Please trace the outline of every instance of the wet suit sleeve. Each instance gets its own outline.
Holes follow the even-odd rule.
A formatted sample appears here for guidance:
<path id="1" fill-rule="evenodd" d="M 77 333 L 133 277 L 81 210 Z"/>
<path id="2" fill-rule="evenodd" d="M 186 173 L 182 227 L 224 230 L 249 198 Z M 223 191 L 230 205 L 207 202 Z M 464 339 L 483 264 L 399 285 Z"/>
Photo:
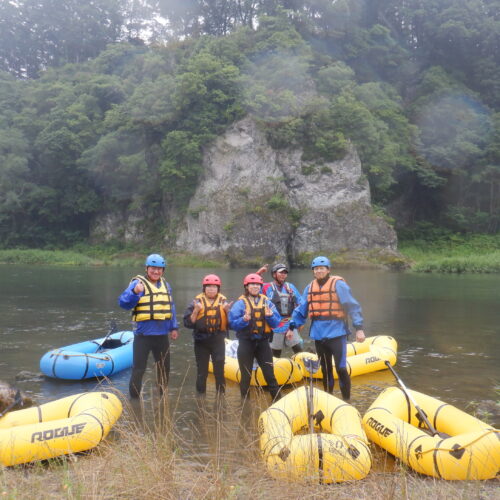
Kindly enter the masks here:
<path id="1" fill-rule="evenodd" d="M 120 307 L 127 310 L 133 309 L 137 304 L 140 298 L 143 294 L 143 291 L 139 294 L 134 294 L 133 290 L 138 282 L 138 280 L 133 280 L 125 290 L 123 291 L 118 300 Z"/>
<path id="2" fill-rule="evenodd" d="M 176 307 L 174 302 L 172 298 L 171 307 L 172 312 L 171 325 L 170 331 L 179 329 L 179 324 L 177 320 Z M 172 291 L 170 286 L 167 282 L 167 286 L 170 297 L 172 297 L 172 296 Z"/>
<path id="3" fill-rule="evenodd" d="M 303 293 L 301 297 L 299 305 L 294 309 L 290 323 L 290 328 L 299 327 L 305 324 L 307 320 L 308 314 L 308 303 L 307 298 L 309 290 L 309 284 L 305 288 Z"/>
<path id="4" fill-rule="evenodd" d="M 249 322 L 243 320 L 243 316 L 245 312 L 245 307 L 244 302 L 240 299 L 234 303 L 230 310 L 228 320 L 229 318 L 229 325 L 232 330 L 239 331 L 248 326 Z"/>
<path id="5" fill-rule="evenodd" d="M 296 286 L 290 283 L 290 286 L 292 290 L 297 305 L 296 307 L 302 303 L 303 301 L 302 297 Z"/>
<path id="6" fill-rule="evenodd" d="M 358 301 L 354 298 L 352 294 L 349 286 L 343 281 L 337 281 L 336 286 L 336 291 L 340 302 L 351 319 L 353 325 L 356 330 L 363 330 L 363 321 L 362 310 L 360 305 Z"/>
<path id="7" fill-rule="evenodd" d="M 190 302 L 184 313 L 183 319 L 183 323 L 185 327 L 190 329 L 194 329 L 195 325 L 194 324 L 191 320 L 191 316 L 194 309 L 194 300 Z"/>
<path id="8" fill-rule="evenodd" d="M 281 321 L 281 316 L 277 310 L 274 304 L 269 300 L 267 300 L 267 304 L 268 306 L 271 310 L 273 314 L 273 315 L 269 317 L 265 317 L 268 324 L 271 328 L 274 328 L 278 326 Z"/>

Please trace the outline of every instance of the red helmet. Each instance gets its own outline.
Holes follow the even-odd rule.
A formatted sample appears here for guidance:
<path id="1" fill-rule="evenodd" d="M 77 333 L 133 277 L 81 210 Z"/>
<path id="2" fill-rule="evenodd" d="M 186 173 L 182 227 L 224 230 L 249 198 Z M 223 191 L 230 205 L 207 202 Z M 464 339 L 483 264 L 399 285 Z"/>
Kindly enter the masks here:
<path id="1" fill-rule="evenodd" d="M 202 281 L 202 286 L 209 285 L 216 285 L 220 287 L 221 285 L 221 280 L 217 275 L 213 274 L 209 274 L 204 277 Z"/>
<path id="2" fill-rule="evenodd" d="M 262 285 L 263 285 L 263 279 L 260 275 L 255 273 L 251 273 L 246 276 L 243 281 L 243 285 L 245 286 L 252 283 L 256 283 Z"/>

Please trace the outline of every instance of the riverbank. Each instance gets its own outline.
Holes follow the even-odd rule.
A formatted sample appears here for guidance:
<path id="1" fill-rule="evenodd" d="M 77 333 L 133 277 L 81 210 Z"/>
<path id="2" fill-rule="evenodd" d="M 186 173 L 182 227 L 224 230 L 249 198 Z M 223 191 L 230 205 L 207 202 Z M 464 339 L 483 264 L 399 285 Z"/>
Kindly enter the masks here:
<path id="1" fill-rule="evenodd" d="M 104 247 L 81 247 L 65 250 L 21 249 L 0 249 L 0 264 L 63 266 L 99 267 L 104 266 L 139 267 L 143 266 L 145 257 L 152 250 L 131 250 L 127 249 L 118 251 Z M 224 263 L 182 254 L 170 255 L 166 251 L 168 265 L 183 267 L 206 268 L 219 268 L 224 267 Z"/>
<path id="2" fill-rule="evenodd" d="M 125 416 L 121 419 L 108 439 L 91 452 L 35 464 L 0 469 L 0 497 L 15 500 L 36 498 L 40 500 L 67 499 L 197 499 L 215 500 L 236 499 L 315 499 L 326 498 L 337 499 L 354 498 L 358 500 L 397 499 L 433 500 L 450 498 L 468 500 L 494 498 L 498 495 L 499 481 L 446 481 L 418 475 L 399 464 L 395 465 L 392 458 L 373 444 L 374 466 L 366 480 L 327 485 L 291 483 L 272 479 L 267 473 L 259 452 L 257 433 L 242 422 L 238 428 L 228 428 L 222 409 L 203 409 L 198 433 L 213 433 L 214 449 L 208 454 L 196 448 L 196 444 L 184 439 L 181 425 L 169 418 L 161 418 L 161 414 L 170 415 L 169 409 L 156 408 L 155 423 L 148 425 L 129 416 L 135 412 L 126 404 Z M 229 432 L 240 445 L 238 453 L 231 455 L 217 447 L 221 436 Z"/>
<path id="3" fill-rule="evenodd" d="M 500 273 L 500 235 L 458 235 L 451 233 L 439 238 L 425 237 L 403 240 L 399 243 L 399 252 L 390 253 L 374 250 L 363 252 L 346 252 L 328 255 L 338 268 L 355 268 L 359 269 L 374 268 L 402 271 L 456 273 Z M 41 265 L 80 266 L 122 266 L 135 267 L 143 265 L 144 257 L 152 249 L 124 248 L 117 248 L 110 246 L 94 246 L 80 245 L 68 250 L 14 249 L 0 249 L 0 264 Z M 165 253 L 169 265 L 196 268 L 220 268 L 229 267 L 230 263 L 220 260 L 212 260 L 187 254 L 171 254 L 165 249 L 153 249 Z M 297 257 L 296 267 L 308 267 L 314 254 L 308 253 Z M 241 262 L 247 267 L 261 266 L 262 262 Z"/>
<path id="4" fill-rule="evenodd" d="M 399 250 L 410 262 L 410 269 L 414 272 L 468 273 L 500 273 L 500 235 L 459 235 L 451 233 L 440 239 L 425 238 L 400 241 Z"/>

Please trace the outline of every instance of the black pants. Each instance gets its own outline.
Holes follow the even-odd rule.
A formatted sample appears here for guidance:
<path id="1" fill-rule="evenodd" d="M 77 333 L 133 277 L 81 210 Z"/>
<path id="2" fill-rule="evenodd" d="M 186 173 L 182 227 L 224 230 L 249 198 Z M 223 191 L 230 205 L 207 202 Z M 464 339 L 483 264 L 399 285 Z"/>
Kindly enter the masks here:
<path id="1" fill-rule="evenodd" d="M 241 375 L 240 388 L 241 396 L 246 398 L 249 390 L 254 359 L 256 359 L 262 371 L 271 395 L 273 399 L 277 399 L 279 388 L 274 374 L 273 365 L 272 353 L 268 339 L 255 340 L 243 339 L 239 339 L 237 355 Z"/>
<path id="2" fill-rule="evenodd" d="M 303 351 L 302 342 L 291 347 L 294 353 L 304 352 Z M 272 349 L 272 352 L 273 356 L 278 358 L 281 357 L 282 350 L 280 349 Z"/>
<path id="3" fill-rule="evenodd" d="M 334 381 L 332 359 L 332 355 L 335 362 L 335 368 L 338 375 L 340 389 L 342 394 L 342 398 L 346 401 L 350 399 L 351 381 L 346 366 L 347 336 L 343 336 L 315 341 L 315 345 L 323 373 L 323 382 L 324 390 L 333 394 L 334 385 Z"/>
<path id="4" fill-rule="evenodd" d="M 196 389 L 198 393 L 205 393 L 208 374 L 210 356 L 212 359 L 213 369 L 216 385 L 216 391 L 219 393 L 225 393 L 224 365 L 225 361 L 225 333 L 216 333 L 203 340 L 194 339 L 194 349 L 197 368 Z"/>
<path id="5" fill-rule="evenodd" d="M 148 355 L 152 352 L 156 365 L 157 375 L 157 382 L 160 388 L 161 394 L 167 386 L 170 369 L 170 362 L 169 339 L 168 335 L 135 335 L 133 345 L 133 366 L 132 373 L 129 384 L 129 390 L 131 397 L 139 397 L 142 386 L 142 379 L 147 366 Z"/>

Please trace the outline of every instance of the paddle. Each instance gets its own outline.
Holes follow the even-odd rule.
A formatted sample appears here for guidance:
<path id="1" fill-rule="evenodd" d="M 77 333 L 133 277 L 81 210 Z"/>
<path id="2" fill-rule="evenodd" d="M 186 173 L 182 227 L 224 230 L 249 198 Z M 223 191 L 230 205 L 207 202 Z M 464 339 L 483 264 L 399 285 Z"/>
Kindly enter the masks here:
<path id="1" fill-rule="evenodd" d="M 314 428 L 313 393 L 313 375 L 318 371 L 319 367 L 319 359 L 315 360 L 312 358 L 305 357 L 303 361 L 305 367 L 308 371 L 310 375 L 309 380 L 310 385 L 309 388 L 309 399 L 308 403 L 309 409 L 308 415 L 310 432 L 312 435 L 314 432 Z"/>
<path id="2" fill-rule="evenodd" d="M 389 361 L 385 360 L 386 365 L 395 377 L 398 383 L 405 394 L 414 406 L 423 422 L 426 424 L 429 430 L 433 436 L 438 436 L 442 438 L 447 438 L 451 436 L 445 433 L 438 432 L 430 422 L 424 412 L 419 406 L 416 402 L 411 394 L 408 390 L 403 382 L 391 365 Z"/>
<path id="3" fill-rule="evenodd" d="M 110 329 L 103 341 L 98 347 L 95 352 L 96 353 L 101 349 L 104 344 L 111 334 L 116 332 L 117 330 L 117 325 L 115 320 L 112 320 L 110 324 Z"/>
<path id="4" fill-rule="evenodd" d="M 17 390 L 17 391 L 14 397 L 14 401 L 4 409 L 5 410 L 0 413 L 0 418 L 1 418 L 8 412 L 13 408 L 18 405 L 22 406 L 23 404 L 22 396 L 21 395 L 20 390 Z"/>

